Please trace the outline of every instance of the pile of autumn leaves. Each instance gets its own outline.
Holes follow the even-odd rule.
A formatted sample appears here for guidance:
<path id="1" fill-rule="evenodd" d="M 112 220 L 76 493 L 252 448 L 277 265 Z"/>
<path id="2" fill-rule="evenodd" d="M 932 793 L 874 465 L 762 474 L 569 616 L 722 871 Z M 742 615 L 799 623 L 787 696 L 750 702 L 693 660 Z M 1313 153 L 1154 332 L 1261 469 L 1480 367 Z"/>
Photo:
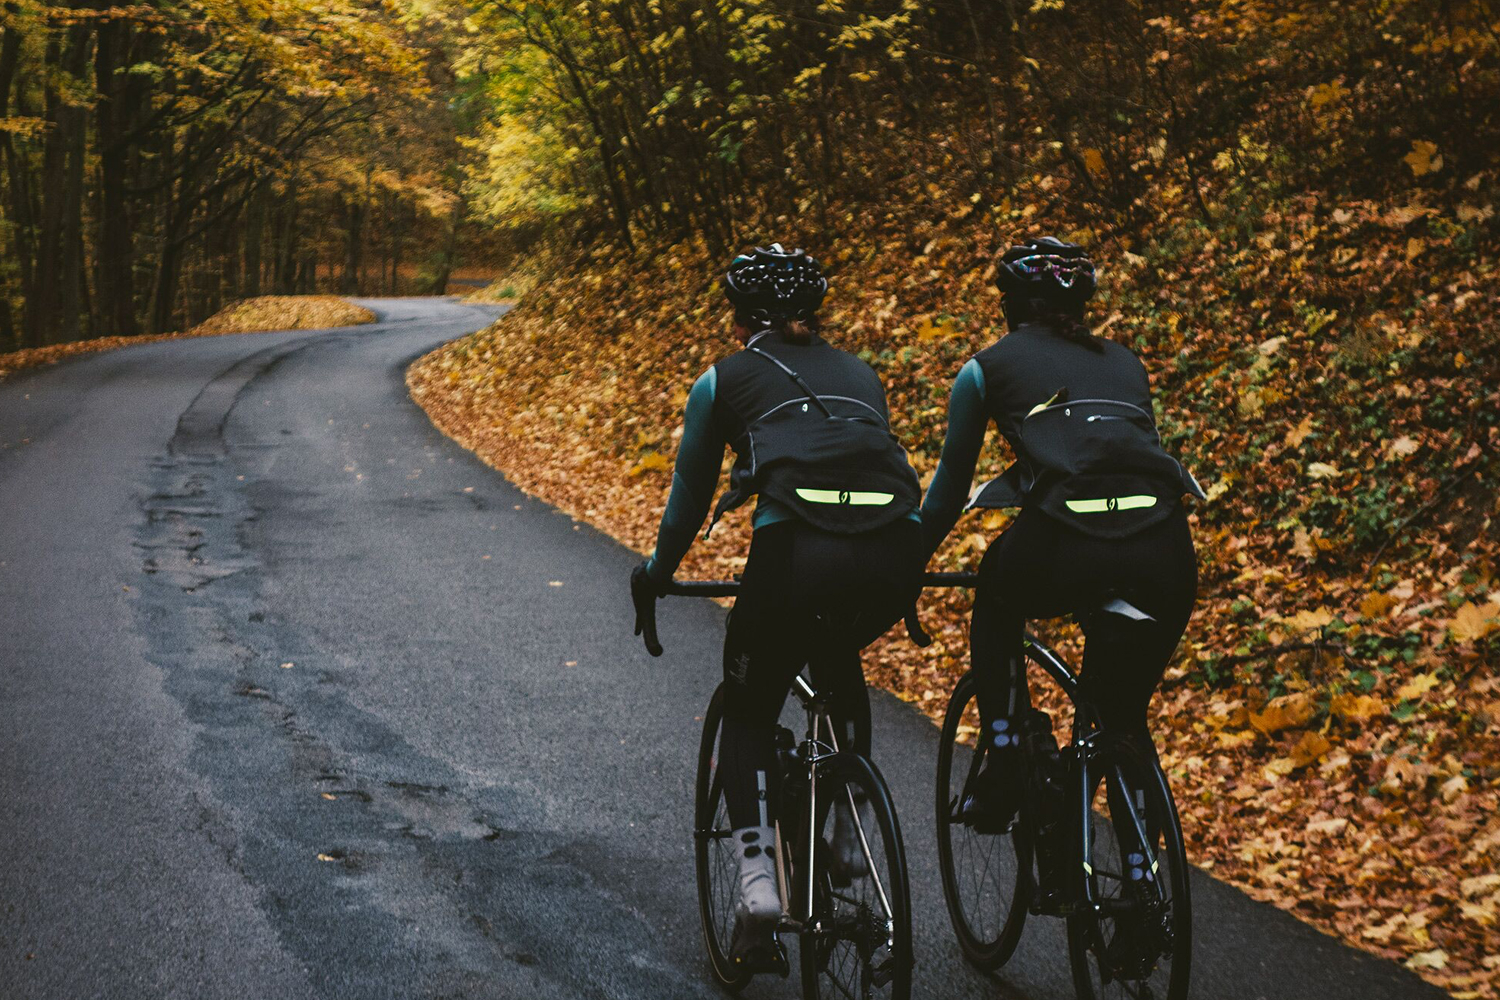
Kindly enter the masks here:
<path id="1" fill-rule="evenodd" d="M 0 377 L 17 370 L 51 364 L 79 355 L 180 338 L 252 332 L 332 328 L 373 322 L 376 317 L 372 311 L 342 298 L 328 295 L 260 296 L 232 304 L 187 332 L 136 336 L 108 336 L 0 354 Z"/>
<path id="2" fill-rule="evenodd" d="M 1363 949 L 1400 961 L 1459 996 L 1500 997 L 1500 680 L 1493 676 L 1500 618 L 1496 534 L 1497 311 L 1486 205 L 1373 204 L 1307 197 L 1264 211 L 1254 236 L 1238 240 L 1189 226 L 1101 249 L 1109 270 L 1095 328 L 1139 350 L 1153 374 L 1163 433 L 1209 488 L 1214 501 L 1193 512 L 1201 576 L 1200 606 L 1152 711 L 1196 863 Z M 605 252 L 537 285 L 505 320 L 423 358 L 408 374 L 413 394 L 441 427 L 526 489 L 648 552 L 667 492 L 686 388 L 732 346 L 711 260 L 689 247 L 658 256 L 650 278 Z M 1032 214 L 1005 201 L 984 222 L 931 186 L 887 205 L 848 212 L 847 234 L 825 256 L 835 279 L 827 310 L 831 339 L 866 356 L 887 382 L 895 426 L 925 482 L 937 462 L 950 380 L 967 357 L 1003 332 L 987 257 Z M 868 654 L 870 678 L 937 718 L 966 663 L 966 594 L 945 592 L 924 597 L 923 618 L 937 642 L 919 651 L 893 631 Z M 748 519 L 732 516 L 692 551 L 678 576 L 722 578 L 743 566 Z M 934 559 L 933 568 L 971 567 L 1007 516 L 968 517 Z M 991 440 L 978 475 L 992 475 L 1005 464 L 1004 447 Z M 1339 316 L 1343 300 L 1361 303 L 1358 315 Z M 1070 649 L 1077 637 L 1060 625 L 1055 635 Z"/>

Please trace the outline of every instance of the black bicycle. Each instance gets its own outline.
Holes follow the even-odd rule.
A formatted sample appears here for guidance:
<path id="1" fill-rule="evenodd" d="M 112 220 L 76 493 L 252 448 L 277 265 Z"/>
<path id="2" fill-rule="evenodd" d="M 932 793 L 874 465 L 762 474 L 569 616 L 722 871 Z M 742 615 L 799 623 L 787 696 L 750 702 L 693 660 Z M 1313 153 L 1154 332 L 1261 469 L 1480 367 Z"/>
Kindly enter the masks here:
<path id="1" fill-rule="evenodd" d="M 971 671 L 959 681 L 946 708 L 937 768 L 936 809 L 940 866 L 946 904 L 961 948 L 969 962 L 989 972 L 1002 967 L 1013 955 L 1028 914 L 1065 917 L 1071 970 L 1079 1000 L 1119 997 L 1183 1000 L 1187 997 L 1191 958 L 1191 914 L 1187 863 L 1175 801 L 1153 749 L 1103 730 L 1097 713 L 1080 691 L 1079 679 L 1056 653 L 1028 633 L 1024 652 L 1061 687 L 1075 707 L 1071 743 L 1058 748 L 1046 713 L 1034 712 L 1021 728 L 1024 791 L 1017 815 L 1000 826 L 966 819 L 964 805 L 973 792 L 987 746 L 977 708 L 977 683 Z M 927 574 L 925 586 L 975 586 L 977 574 Z M 1093 612 L 1139 618 L 1143 613 L 1121 599 L 1112 599 Z M 914 640 L 925 645 L 919 623 L 909 618 Z"/>
<path id="2" fill-rule="evenodd" d="M 791 974 L 782 935 L 798 937 L 798 962 L 804 997 L 908 1000 L 913 970 L 909 881 L 899 826 L 887 785 L 874 764 L 853 750 L 841 750 L 827 703 L 804 674 L 791 687 L 807 719 L 802 740 L 782 726 L 777 731 L 781 791 L 776 829 L 776 861 L 783 913 L 775 934 L 782 976 Z M 735 964 L 729 953 L 738 896 L 737 866 L 718 766 L 724 690 L 720 684 L 705 713 L 697 767 L 694 839 L 699 904 L 705 944 L 715 981 L 732 992 L 740 991 L 755 974 Z M 836 823 L 851 823 L 864 863 L 850 868 L 834 865 L 829 843 Z M 636 595 L 637 628 L 652 656 L 662 653 L 655 626 L 654 598 Z M 736 582 L 683 582 L 670 585 L 669 595 L 712 597 L 737 595 Z"/>

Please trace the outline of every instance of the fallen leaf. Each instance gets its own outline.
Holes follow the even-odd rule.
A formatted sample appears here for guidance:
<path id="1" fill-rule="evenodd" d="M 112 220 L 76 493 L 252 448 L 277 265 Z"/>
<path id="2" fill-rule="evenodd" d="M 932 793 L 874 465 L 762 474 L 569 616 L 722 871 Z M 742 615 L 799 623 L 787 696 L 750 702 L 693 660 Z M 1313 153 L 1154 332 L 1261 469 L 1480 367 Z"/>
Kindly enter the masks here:
<path id="1" fill-rule="evenodd" d="M 1346 721 L 1360 722 L 1383 715 L 1387 710 L 1385 704 L 1377 697 L 1344 692 L 1333 696 L 1330 701 L 1330 711 L 1332 715 Z"/>
<path id="2" fill-rule="evenodd" d="M 1340 833 L 1349 825 L 1348 817 L 1336 817 L 1318 821 L 1310 821 L 1306 824 L 1305 828 L 1308 833 L 1330 836 Z"/>
<path id="3" fill-rule="evenodd" d="M 663 471 L 670 469 L 671 465 L 670 460 L 664 455 L 653 451 L 642 456 L 629 471 L 630 476 L 638 476 L 646 472 Z"/>
<path id="4" fill-rule="evenodd" d="M 1314 560 L 1317 556 L 1317 550 L 1313 543 L 1312 537 L 1307 530 L 1299 527 L 1295 529 L 1293 537 L 1292 554 L 1305 560 Z"/>
<path id="5" fill-rule="evenodd" d="M 1293 448 L 1299 448 L 1303 442 L 1310 434 L 1312 430 L 1312 417 L 1309 415 L 1304 417 L 1292 430 L 1288 432 L 1284 439 L 1286 445 Z"/>
<path id="6" fill-rule="evenodd" d="M 1386 447 L 1387 454 L 1393 457 L 1405 457 L 1415 453 L 1420 448 L 1420 442 L 1415 438 L 1408 436 L 1401 436 L 1390 442 Z"/>
<path id="7" fill-rule="evenodd" d="M 1472 898 L 1479 896 L 1493 890 L 1500 889 L 1500 873 L 1491 872 L 1482 875 L 1466 878 L 1460 881 L 1460 890 L 1465 897 Z"/>
<path id="8" fill-rule="evenodd" d="M 1309 95 L 1309 103 L 1313 110 L 1318 110 L 1329 104 L 1339 100 L 1349 92 L 1339 80 L 1334 82 L 1320 84 L 1313 87 Z"/>
<path id="9" fill-rule="evenodd" d="M 1439 681 L 1432 673 L 1418 674 L 1399 688 L 1396 693 L 1398 698 L 1404 700 L 1414 700 L 1419 698 L 1427 692 L 1438 685 Z"/>
<path id="10" fill-rule="evenodd" d="M 1383 617 L 1398 603 L 1396 598 L 1388 594 L 1382 593 L 1369 593 L 1360 602 L 1359 609 L 1361 616 L 1368 619 L 1378 619 Z"/>
<path id="11" fill-rule="evenodd" d="M 1412 144 L 1412 150 L 1402 158 L 1411 169 L 1415 176 L 1420 176 L 1440 170 L 1443 164 L 1443 158 L 1438 152 L 1438 147 L 1434 143 L 1424 140 L 1414 140 Z"/>
<path id="12" fill-rule="evenodd" d="M 1450 634 L 1455 642 L 1474 642 L 1486 636 L 1500 625 L 1500 603 L 1492 601 L 1481 606 L 1469 601 L 1458 608 L 1448 626 Z"/>
<path id="13" fill-rule="evenodd" d="M 1440 948 L 1415 954 L 1405 963 L 1406 967 L 1413 970 L 1432 969 L 1443 969 L 1447 964 L 1448 958 L 1447 953 Z"/>
<path id="14" fill-rule="evenodd" d="M 1317 479 L 1324 479 L 1335 478 L 1341 474 L 1340 470 L 1335 466 L 1331 464 L 1323 462 L 1313 462 L 1308 465 L 1307 470 L 1307 474 L 1310 478 Z"/>
<path id="15" fill-rule="evenodd" d="M 1335 616 L 1327 607 L 1320 607 L 1314 610 L 1303 610 L 1288 618 L 1282 619 L 1287 625 L 1297 631 L 1309 631 L 1322 628 L 1330 624 Z"/>
<path id="16" fill-rule="evenodd" d="M 1310 731 L 1304 734 L 1292 750 L 1289 756 L 1297 768 L 1304 767 L 1318 760 L 1332 748 L 1330 741 L 1319 733 Z"/>
<path id="17" fill-rule="evenodd" d="M 1312 719 L 1315 713 L 1314 699 L 1310 693 L 1300 692 L 1272 699 L 1260 713 L 1250 713 L 1249 720 L 1252 727 L 1268 736 L 1286 729 L 1300 727 Z"/>

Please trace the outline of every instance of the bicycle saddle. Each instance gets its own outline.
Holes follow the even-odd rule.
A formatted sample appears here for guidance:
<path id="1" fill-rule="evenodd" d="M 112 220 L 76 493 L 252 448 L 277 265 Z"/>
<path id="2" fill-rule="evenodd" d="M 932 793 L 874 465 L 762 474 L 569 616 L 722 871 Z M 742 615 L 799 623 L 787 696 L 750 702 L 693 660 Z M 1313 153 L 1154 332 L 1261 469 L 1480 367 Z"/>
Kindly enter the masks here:
<path id="1" fill-rule="evenodd" d="M 1118 615 L 1133 621 L 1141 622 L 1146 621 L 1155 621 L 1154 617 L 1120 597 L 1111 597 L 1098 606 L 1097 613 L 1101 613 Z"/>

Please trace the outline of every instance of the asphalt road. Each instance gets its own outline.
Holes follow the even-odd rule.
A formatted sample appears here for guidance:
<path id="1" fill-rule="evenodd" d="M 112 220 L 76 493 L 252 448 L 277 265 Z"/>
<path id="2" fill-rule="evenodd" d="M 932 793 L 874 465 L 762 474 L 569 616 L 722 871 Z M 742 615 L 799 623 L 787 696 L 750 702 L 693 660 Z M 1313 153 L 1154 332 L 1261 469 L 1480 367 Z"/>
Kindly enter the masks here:
<path id="1" fill-rule="evenodd" d="M 380 323 L 337 331 L 242 335 L 145 345 L 8 377 L 0 388 L 0 997 L 20 998 L 713 998 L 700 949 L 689 835 L 692 773 L 700 715 L 716 682 L 723 611 L 706 601 L 672 601 L 661 613 L 667 657 L 651 660 L 632 637 L 625 579 L 637 556 L 521 492 L 434 430 L 403 388 L 404 367 L 417 355 L 488 322 L 499 310 L 410 298 L 371 302 Z M 1409 998 L 1441 995 L 1395 965 L 1361 955 L 1203 875 L 1196 879 L 1196 998 Z M 930 794 L 937 731 L 913 709 L 878 696 L 875 755 L 893 785 L 914 875 L 919 997 L 1071 997 L 1059 922 L 1033 920 L 1014 962 L 995 980 L 968 970 L 951 939 L 935 869 Z M 748 997 L 796 997 L 796 981 L 757 980 Z"/>

